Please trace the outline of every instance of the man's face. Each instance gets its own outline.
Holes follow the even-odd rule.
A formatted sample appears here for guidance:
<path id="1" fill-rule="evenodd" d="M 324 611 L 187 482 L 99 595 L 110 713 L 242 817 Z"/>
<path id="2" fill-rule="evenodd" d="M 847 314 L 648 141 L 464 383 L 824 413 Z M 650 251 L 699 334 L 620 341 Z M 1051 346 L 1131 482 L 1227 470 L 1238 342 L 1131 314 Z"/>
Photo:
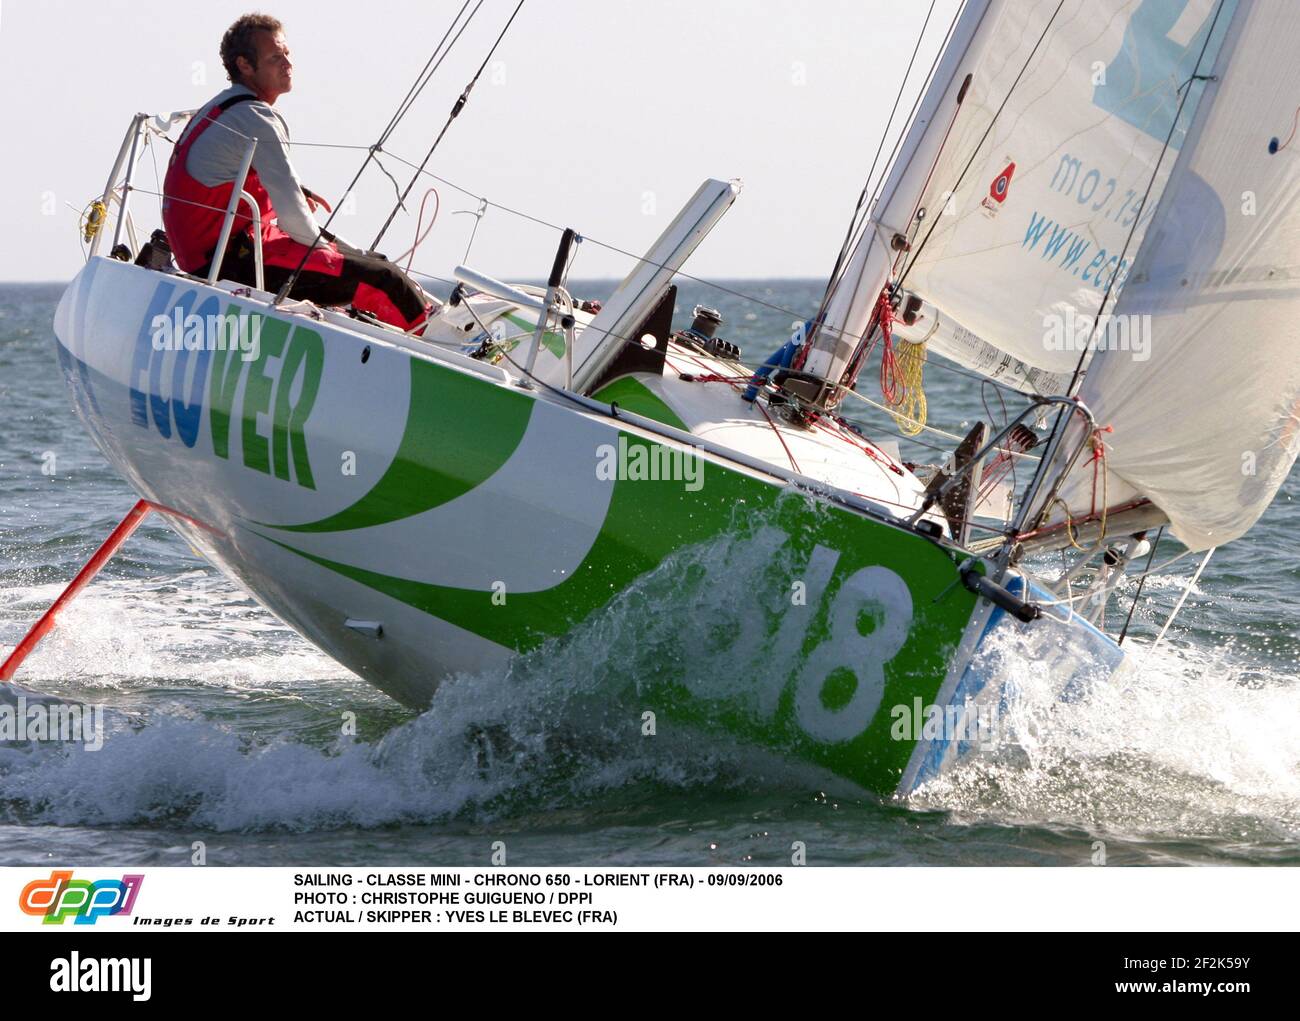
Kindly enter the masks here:
<path id="1" fill-rule="evenodd" d="M 273 103 L 278 96 L 292 90 L 292 65 L 289 51 L 282 32 L 271 32 L 263 30 L 255 34 L 257 58 L 255 68 L 244 58 L 239 58 L 239 66 L 244 75 L 243 82 L 267 103 Z"/>

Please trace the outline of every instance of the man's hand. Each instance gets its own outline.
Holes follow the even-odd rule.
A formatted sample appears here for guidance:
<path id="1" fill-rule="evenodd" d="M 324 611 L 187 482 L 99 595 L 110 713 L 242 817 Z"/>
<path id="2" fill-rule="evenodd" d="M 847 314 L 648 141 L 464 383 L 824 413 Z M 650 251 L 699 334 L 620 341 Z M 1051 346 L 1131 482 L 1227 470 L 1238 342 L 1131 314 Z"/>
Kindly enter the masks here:
<path id="1" fill-rule="evenodd" d="M 326 200 L 308 189 L 304 188 L 303 191 L 309 206 L 313 213 L 319 208 L 323 208 L 329 213 L 333 212 L 332 208 Z"/>

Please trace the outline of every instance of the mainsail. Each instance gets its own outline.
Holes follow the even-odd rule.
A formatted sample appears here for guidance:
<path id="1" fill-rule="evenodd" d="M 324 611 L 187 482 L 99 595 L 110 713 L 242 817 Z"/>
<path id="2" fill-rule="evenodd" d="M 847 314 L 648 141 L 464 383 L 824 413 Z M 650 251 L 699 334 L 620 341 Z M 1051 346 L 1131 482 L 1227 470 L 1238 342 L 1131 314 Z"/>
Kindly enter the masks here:
<path id="1" fill-rule="evenodd" d="M 1241 536 L 1260 517 L 1291 469 L 1300 447 L 1300 142 L 1295 130 L 1300 111 L 1300 66 L 1294 55 L 1300 39 L 1300 4 L 1242 0 L 1224 7 L 1221 19 L 1231 23 L 1197 116 L 1189 130 L 1129 282 L 1116 308 L 1117 317 L 1133 317 L 1148 336 L 1148 357 L 1100 345 L 1079 395 L 1103 426 L 1110 488 L 1105 501 L 1112 508 L 1135 493 L 1154 501 L 1169 519 L 1175 536 L 1192 549 L 1205 549 Z M 1099 505 L 1092 472 L 1081 465 L 1061 493 L 1074 514 Z"/>
<path id="2" fill-rule="evenodd" d="M 828 311 L 826 325 L 807 361 L 809 371 L 830 375 L 847 360 L 845 340 L 862 336 L 885 278 L 918 294 L 968 331 L 1023 365 L 1050 373 L 1073 373 L 1108 288 L 1116 291 L 1123 285 L 1206 83 L 1193 75 L 1199 58 L 1218 49 L 1230 19 L 1215 0 L 968 0 Z"/>
<path id="3" fill-rule="evenodd" d="M 968 0 L 827 307 L 825 325 L 811 345 L 805 369 L 837 382 L 855 363 L 883 286 L 922 298 L 929 317 L 899 338 L 930 341 L 933 352 L 1023 390 L 1058 391 L 1070 379 L 1103 428 L 1104 463 L 1085 455 L 1051 504 L 1057 522 L 1147 500 L 1159 507 L 1179 539 L 1196 550 L 1231 540 L 1253 525 L 1285 479 L 1300 447 L 1300 164 L 1300 62 L 1300 3 L 1242 0 Z"/>

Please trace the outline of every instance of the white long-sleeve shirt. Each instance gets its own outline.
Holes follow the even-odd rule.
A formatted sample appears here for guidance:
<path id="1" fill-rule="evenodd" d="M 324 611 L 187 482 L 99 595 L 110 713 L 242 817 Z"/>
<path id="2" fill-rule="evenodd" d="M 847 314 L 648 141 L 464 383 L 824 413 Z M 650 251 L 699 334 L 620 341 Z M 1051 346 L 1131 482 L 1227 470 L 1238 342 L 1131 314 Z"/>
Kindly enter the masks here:
<path id="1" fill-rule="evenodd" d="M 236 104 L 220 114 L 194 143 L 189 152 L 185 170 L 204 186 L 212 187 L 233 181 L 237 175 L 250 137 L 258 140 L 252 164 L 273 205 L 279 228 L 303 245 L 313 245 L 320 228 L 304 195 L 301 182 L 289 158 L 290 137 L 286 121 L 271 105 L 259 99 Z M 244 85 L 233 85 L 204 105 L 182 135 L 182 139 L 215 106 L 236 95 L 256 95 Z"/>

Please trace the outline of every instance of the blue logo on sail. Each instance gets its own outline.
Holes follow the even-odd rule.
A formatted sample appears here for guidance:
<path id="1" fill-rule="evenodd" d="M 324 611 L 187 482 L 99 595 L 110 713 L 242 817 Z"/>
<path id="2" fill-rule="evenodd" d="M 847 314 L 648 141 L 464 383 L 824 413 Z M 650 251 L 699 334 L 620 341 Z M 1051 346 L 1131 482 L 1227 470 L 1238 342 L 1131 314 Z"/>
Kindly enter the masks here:
<path id="1" fill-rule="evenodd" d="M 1180 149 L 1204 83 L 1191 81 L 1194 74 L 1209 74 L 1236 6 L 1236 0 L 1143 0 L 1129 21 L 1118 53 L 1105 67 L 1105 82 L 1094 88 L 1093 103 L 1163 143 L 1168 136 L 1171 149 Z M 1195 89 L 1184 105 L 1176 128 L 1170 137 L 1170 128 L 1178 111 L 1183 87 Z M 1213 27 L 1214 36 L 1206 46 L 1206 40 Z"/>

